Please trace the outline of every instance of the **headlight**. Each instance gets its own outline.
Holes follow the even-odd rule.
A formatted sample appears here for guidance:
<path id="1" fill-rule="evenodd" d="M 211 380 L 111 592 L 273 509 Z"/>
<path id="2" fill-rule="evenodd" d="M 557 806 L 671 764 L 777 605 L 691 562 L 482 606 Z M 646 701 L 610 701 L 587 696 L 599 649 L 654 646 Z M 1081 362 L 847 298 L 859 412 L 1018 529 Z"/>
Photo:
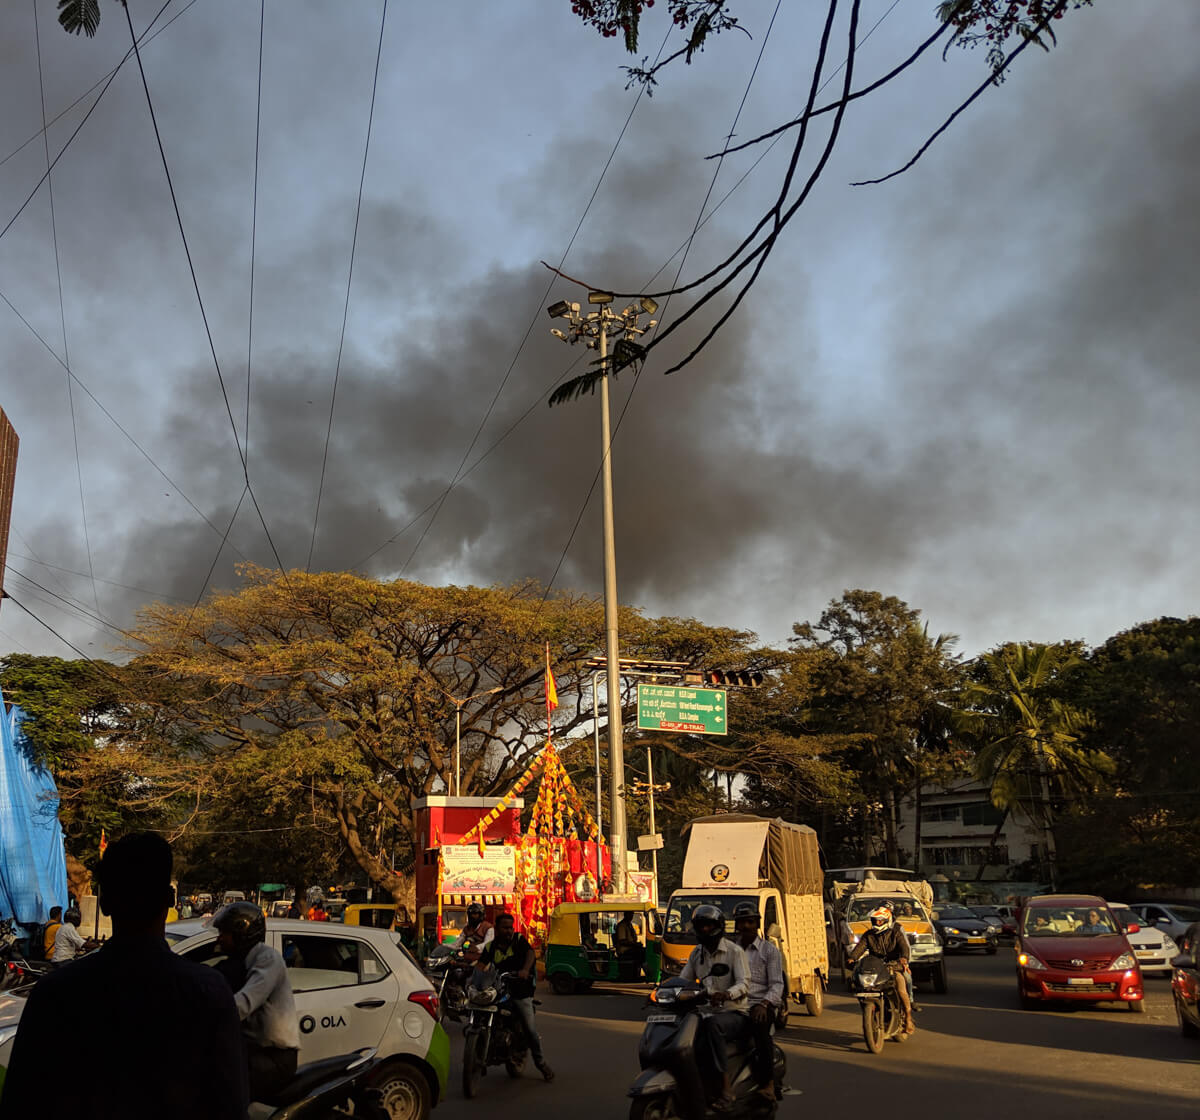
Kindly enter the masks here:
<path id="1" fill-rule="evenodd" d="M 860 975 L 860 983 L 865 987 L 873 987 L 879 985 L 881 981 L 880 975 L 875 973 L 864 973 Z"/>
<path id="2" fill-rule="evenodd" d="M 951 934 L 958 935 L 960 932 L 958 928 L 952 927 L 945 927 L 944 932 Z"/>
<path id="3" fill-rule="evenodd" d="M 1021 966 L 1030 970 L 1045 970 L 1046 966 L 1036 957 L 1031 954 L 1021 952 L 1018 956 L 1018 961 Z"/>
<path id="4" fill-rule="evenodd" d="M 1163 951 L 1169 956 L 1173 956 L 1177 955 L 1179 951 L 1177 943 L 1169 936 L 1165 934 L 1163 936 Z"/>
<path id="5" fill-rule="evenodd" d="M 1123 953 L 1113 960 L 1110 967 L 1114 970 L 1125 970 L 1135 967 L 1136 961 L 1134 956 L 1130 953 Z"/>

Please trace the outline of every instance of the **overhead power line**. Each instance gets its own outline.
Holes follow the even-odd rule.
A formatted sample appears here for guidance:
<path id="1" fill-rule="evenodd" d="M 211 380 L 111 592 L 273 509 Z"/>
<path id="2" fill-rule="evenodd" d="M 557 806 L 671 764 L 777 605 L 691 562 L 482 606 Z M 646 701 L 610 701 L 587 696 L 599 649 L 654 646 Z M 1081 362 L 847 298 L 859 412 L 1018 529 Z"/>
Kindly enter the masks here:
<path id="1" fill-rule="evenodd" d="M 338 389 L 344 346 L 365 179 L 369 153 L 375 108 L 382 49 L 386 24 L 388 1 L 384 0 L 382 11 L 362 163 L 356 205 L 344 304 L 324 447 L 309 550 L 305 567 L 306 572 L 310 570 L 316 539 Z"/>
<path id="2" fill-rule="evenodd" d="M 128 7 L 124 6 L 135 56 L 140 74 L 157 145 L 164 170 L 196 297 L 215 369 L 243 471 L 246 491 L 255 509 L 280 573 L 286 584 L 287 574 L 259 503 L 250 482 L 246 457 L 238 432 L 227 387 L 221 368 L 182 219 L 178 201 L 141 56 Z"/>

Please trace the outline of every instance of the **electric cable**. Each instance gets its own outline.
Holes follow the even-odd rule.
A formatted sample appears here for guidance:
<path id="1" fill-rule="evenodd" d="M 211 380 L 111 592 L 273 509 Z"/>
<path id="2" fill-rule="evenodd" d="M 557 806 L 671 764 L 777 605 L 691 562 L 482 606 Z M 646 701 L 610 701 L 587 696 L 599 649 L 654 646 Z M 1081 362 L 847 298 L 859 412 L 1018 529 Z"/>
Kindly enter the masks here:
<path id="1" fill-rule="evenodd" d="M 285 584 L 289 584 L 285 568 L 249 479 L 246 456 L 242 447 L 227 388 L 220 364 L 199 285 L 163 143 L 129 10 L 124 6 L 134 51 L 160 156 L 164 170 L 193 285 L 211 354 L 243 471 L 246 490 L 254 507 Z"/>
<path id="2" fill-rule="evenodd" d="M 70 363 L 60 254 L 57 231 L 46 108 L 44 75 L 41 50 L 37 0 L 32 0 L 41 113 L 46 164 L 46 182 L 52 233 L 64 361 L 69 368 Z M 87 510 L 79 447 L 78 429 L 72 381 L 68 372 L 66 383 L 81 514 L 82 527 L 88 567 L 97 614 L 101 610 L 98 598 L 98 591 L 94 575 L 94 564 L 87 518 Z"/>
<path id="3" fill-rule="evenodd" d="M 32 554 L 27 556 L 19 553 L 9 552 L 8 557 L 34 564 L 47 570 L 50 574 L 59 573 L 76 576 L 85 579 L 89 578 L 88 573 L 48 563 L 37 556 L 25 540 L 25 547 Z M 181 602 L 189 601 L 179 596 L 134 585 L 130 585 L 96 576 L 97 582 L 121 589 L 161 599 L 171 599 Z M 64 592 L 70 591 L 60 580 L 56 580 Z"/>
<path id="4" fill-rule="evenodd" d="M 310 571 L 316 538 L 327 465 L 345 338 L 362 203 L 375 108 L 381 57 L 387 16 L 388 0 L 384 0 L 383 4 L 368 117 L 366 136 L 358 189 L 342 320 L 337 353 L 326 434 L 323 452 L 318 490 L 314 512 L 313 525 L 305 571 Z"/>
<path id="5" fill-rule="evenodd" d="M 9 565 L 8 571 L 64 606 L 57 609 L 69 608 L 87 620 L 103 627 L 124 638 L 127 632 L 108 621 L 101 616 L 92 612 L 79 601 L 72 598 L 62 596 L 33 579 L 18 569 Z"/>
<path id="6" fill-rule="evenodd" d="M 112 83 L 124 62 L 129 56 L 128 52 L 119 65 L 114 69 L 105 81 L 100 93 L 90 107 L 79 124 L 55 157 L 46 171 L 18 209 L 0 232 L 0 240 L 6 235 L 48 178 L 51 171 L 85 125 Z M 166 0 L 155 17 L 150 26 L 156 21 L 172 0 Z M 126 13 L 129 18 L 127 6 Z M 132 34 L 132 23 L 130 25 Z M 137 42 L 135 37 L 135 48 Z"/>
<path id="7" fill-rule="evenodd" d="M 116 67 L 109 71 L 50 120 L 47 126 L 36 131 L 7 155 L 0 159 L 0 167 L 8 162 L 41 136 L 45 132 L 47 127 L 54 125 L 115 74 L 132 53 L 132 49 L 127 51 Z M 187 4 L 160 28 L 150 36 L 149 32 L 158 15 L 142 35 L 143 45 L 148 45 L 191 8 L 198 0 L 190 0 Z"/>
<path id="8" fill-rule="evenodd" d="M 83 659 L 96 666 L 114 681 L 121 683 L 104 665 L 81 650 L 61 634 L 53 627 L 20 601 L 15 598 L 10 594 L 5 594 L 7 599 L 56 637 L 61 642 Z"/>
<path id="9" fill-rule="evenodd" d="M 265 0 L 260 0 L 260 32 L 259 36 L 256 111 L 256 119 L 250 260 L 246 387 L 244 429 L 244 441 L 247 471 L 248 467 L 250 443 L 249 436 L 253 339 L 258 187 L 260 147 L 262 90 L 263 54 L 265 19 Z"/>
<path id="10" fill-rule="evenodd" d="M 455 474 L 437 502 L 437 506 L 401 569 L 401 576 L 407 570 L 441 510 L 447 497 L 461 479 L 463 469 L 498 401 L 536 324 L 557 277 L 552 273 L 529 324 L 505 373 L 483 416 Z M 592 207 L 645 91 L 645 87 L 641 85 L 589 199 L 557 267 L 562 268 Z M 673 28 L 671 24 L 664 36 L 655 61 L 661 56 Z"/>

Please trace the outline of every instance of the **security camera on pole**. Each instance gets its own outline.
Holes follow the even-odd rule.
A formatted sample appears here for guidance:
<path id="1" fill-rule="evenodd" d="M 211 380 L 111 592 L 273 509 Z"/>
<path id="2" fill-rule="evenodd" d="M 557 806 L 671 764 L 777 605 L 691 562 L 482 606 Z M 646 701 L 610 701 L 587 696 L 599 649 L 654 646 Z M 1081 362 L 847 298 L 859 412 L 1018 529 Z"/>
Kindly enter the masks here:
<path id="1" fill-rule="evenodd" d="M 610 767 L 610 847 L 615 888 L 618 894 L 626 893 L 626 818 L 624 798 L 624 766 L 618 624 L 611 456 L 608 343 L 611 335 L 614 343 L 641 335 L 657 324 L 652 318 L 644 327 L 639 322 L 643 314 L 652 315 L 658 309 L 655 302 L 647 296 L 618 314 L 610 309 L 612 293 L 593 291 L 588 293 L 588 304 L 600 308 L 583 315 L 579 304 L 559 301 L 547 309 L 551 317 L 565 319 L 568 329 L 551 331 L 555 336 L 570 344 L 583 340 L 588 347 L 598 350 L 600 365 L 604 571 L 604 586 Z"/>

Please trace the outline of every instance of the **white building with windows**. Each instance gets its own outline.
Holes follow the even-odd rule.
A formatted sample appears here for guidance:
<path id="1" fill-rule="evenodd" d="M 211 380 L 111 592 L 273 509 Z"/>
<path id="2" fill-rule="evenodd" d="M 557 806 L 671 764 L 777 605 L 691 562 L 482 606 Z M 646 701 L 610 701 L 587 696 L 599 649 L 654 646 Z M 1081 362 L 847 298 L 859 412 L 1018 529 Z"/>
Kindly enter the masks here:
<path id="1" fill-rule="evenodd" d="M 1016 869 L 1031 862 L 1036 865 L 1043 856 L 1041 830 L 1019 813 L 1006 815 L 992 804 L 985 784 L 966 778 L 946 786 L 928 785 L 922 788 L 920 799 L 920 857 L 916 859 L 917 833 L 917 798 L 914 790 L 902 800 L 898 834 L 900 849 L 913 854 L 913 861 L 928 878 L 942 876 L 949 880 L 969 882 L 1007 882 L 1013 880 Z"/>

